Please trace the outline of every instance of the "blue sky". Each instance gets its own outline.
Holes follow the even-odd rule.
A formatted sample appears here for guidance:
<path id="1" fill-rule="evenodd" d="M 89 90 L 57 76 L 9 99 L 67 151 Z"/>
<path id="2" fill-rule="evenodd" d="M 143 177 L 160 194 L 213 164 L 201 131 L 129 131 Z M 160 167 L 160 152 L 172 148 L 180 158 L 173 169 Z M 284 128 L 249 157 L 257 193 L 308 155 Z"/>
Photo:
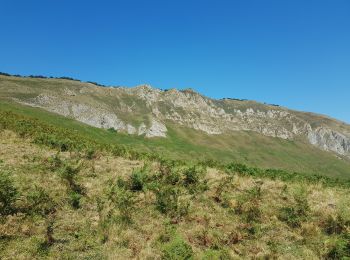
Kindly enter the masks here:
<path id="1" fill-rule="evenodd" d="M 277 104 L 300 110 L 311 111 L 329 115 L 350 123 L 350 0 L 284 0 L 226 0 L 173 0 L 117 0 L 113 1 L 45 0 L 0 0 L 0 71 L 16 74 L 37 74 L 51 76 L 66 76 L 98 82 L 103 84 L 131 86 L 146 83 L 159 88 L 192 88 L 208 96 L 215 98 L 229 97 L 250 99 Z"/>

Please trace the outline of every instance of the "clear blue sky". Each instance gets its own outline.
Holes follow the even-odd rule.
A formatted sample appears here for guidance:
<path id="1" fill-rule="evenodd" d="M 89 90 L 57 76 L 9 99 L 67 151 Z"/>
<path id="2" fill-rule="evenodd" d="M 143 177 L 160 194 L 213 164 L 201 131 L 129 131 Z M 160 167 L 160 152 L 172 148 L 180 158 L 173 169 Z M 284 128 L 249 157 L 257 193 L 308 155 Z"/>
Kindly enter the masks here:
<path id="1" fill-rule="evenodd" d="M 85 80 L 96 81 L 103 84 L 131 86 L 147 83 L 159 88 L 192 88 L 212 98 L 230 97 L 243 98 L 284 105 L 291 108 L 327 114 L 350 123 L 350 1 L 346 0 L 212 0 L 117 0 L 113 1 L 45 0 L 0 0 L 0 71 L 16 74 L 38 74 L 50 76 L 68 76 Z"/>

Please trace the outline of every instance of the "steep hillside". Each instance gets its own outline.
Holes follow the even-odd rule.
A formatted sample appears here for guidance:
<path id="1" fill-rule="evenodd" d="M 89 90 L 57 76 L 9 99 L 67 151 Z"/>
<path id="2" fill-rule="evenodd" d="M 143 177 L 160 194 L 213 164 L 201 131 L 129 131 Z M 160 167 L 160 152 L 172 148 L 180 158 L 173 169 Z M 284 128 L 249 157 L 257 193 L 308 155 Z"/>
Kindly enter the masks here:
<path id="1" fill-rule="evenodd" d="M 126 88 L 118 87 L 110 88 L 97 86 L 90 83 L 83 83 L 76 81 L 57 79 L 42 79 L 7 77 L 1 77 L 1 90 L 3 96 L 18 98 L 18 101 L 29 105 L 41 107 L 47 110 L 66 116 L 71 117 L 93 126 L 104 128 L 113 128 L 117 130 L 148 137 L 160 136 L 165 138 L 167 131 L 166 123 L 170 122 L 206 133 L 210 135 L 226 134 L 238 131 L 253 131 L 268 136 L 291 140 L 301 138 L 322 149 L 335 152 L 341 155 L 350 156 L 350 126 L 323 116 L 293 111 L 274 105 L 267 105 L 249 101 L 231 99 L 215 100 L 203 96 L 191 90 L 179 91 L 175 89 L 164 91 L 145 85 L 133 88 Z"/>
<path id="2" fill-rule="evenodd" d="M 76 136 L 69 131 L 60 133 L 56 127 L 28 124 L 21 117 L 11 123 L 11 115 L 7 114 L 7 123 L 2 119 L 0 135 L 0 259 L 7 259 L 250 259 L 254 258 L 273 259 L 345 259 L 350 256 L 350 207 L 349 186 L 344 186 L 339 183 L 323 182 L 283 175 L 284 181 L 261 176 L 257 177 L 252 169 L 246 172 L 244 166 L 229 167 L 225 170 L 187 165 L 176 162 L 151 160 L 132 160 L 114 155 L 80 135 Z M 124 157 L 128 157 L 129 152 L 122 152 Z M 8 130 L 11 126 L 18 133 Z"/>
<path id="3" fill-rule="evenodd" d="M 0 111 L 0 259 L 193 259 L 281 258 L 296 259 L 342 259 L 350 256 L 350 213 L 349 196 L 350 180 L 339 180 L 329 177 L 293 173 L 272 169 L 259 169 L 235 163 L 225 165 L 218 162 L 208 161 L 202 162 L 169 160 L 158 154 L 151 153 L 160 143 L 152 143 L 147 150 L 144 139 L 95 128 L 36 108 L 3 102 Z M 169 156 L 176 154 L 178 147 L 174 147 Z M 122 142 L 135 145 L 125 147 Z"/>
<path id="4" fill-rule="evenodd" d="M 2 100 L 2 109 L 15 110 L 47 119 L 53 116 L 37 109 L 24 108 L 25 106 L 38 107 L 79 121 L 94 127 L 109 129 L 108 134 L 109 141 L 137 147 L 146 151 L 152 150 L 167 156 L 178 158 L 191 158 L 195 160 L 213 159 L 228 163 L 234 161 L 265 168 L 277 168 L 313 174 L 320 174 L 337 177 L 350 177 L 350 150 L 350 126 L 346 124 L 323 116 L 293 111 L 273 105 L 267 105 L 254 102 L 230 99 L 214 100 L 203 96 L 191 90 L 179 91 L 175 89 L 164 91 L 145 86 L 130 88 L 117 87 L 113 88 L 104 87 L 72 80 L 27 78 L 0 76 L 0 96 Z"/>

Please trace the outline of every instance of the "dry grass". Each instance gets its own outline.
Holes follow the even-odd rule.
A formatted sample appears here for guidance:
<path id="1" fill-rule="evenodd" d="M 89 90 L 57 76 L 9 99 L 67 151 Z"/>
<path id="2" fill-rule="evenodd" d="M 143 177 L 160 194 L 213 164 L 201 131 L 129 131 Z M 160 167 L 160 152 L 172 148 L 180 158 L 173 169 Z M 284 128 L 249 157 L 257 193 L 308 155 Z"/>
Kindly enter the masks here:
<path id="1" fill-rule="evenodd" d="M 190 203 L 189 214 L 177 219 L 160 213 L 155 206 L 155 194 L 149 190 L 135 193 L 135 209 L 130 223 L 123 223 L 116 218 L 107 223 L 105 221 L 108 205 L 99 212 L 97 200 L 105 200 L 109 181 L 121 177 L 126 180 L 135 169 L 140 169 L 145 163 L 140 161 L 132 161 L 103 154 L 97 154 L 93 160 L 82 159 L 81 155 L 74 153 L 60 153 L 58 157 L 74 165 L 80 164 L 81 168 L 76 180 L 85 189 L 80 208 L 74 209 L 67 202 L 67 185 L 56 171 L 48 167 L 50 159 L 58 153 L 54 150 L 40 147 L 18 137 L 12 132 L 4 131 L 0 133 L 0 171 L 9 171 L 22 196 L 16 204 L 25 203 L 25 196 L 36 186 L 43 187 L 58 205 L 53 227 L 55 243 L 46 248 L 41 247 L 45 241 L 47 218 L 38 216 L 30 216 L 20 213 L 11 216 L 1 217 L 0 228 L 0 259 L 29 259 L 38 258 L 61 259 L 162 259 L 166 245 L 171 244 L 174 237 L 178 237 L 192 248 L 194 259 L 239 259 L 246 258 L 307 259 L 321 259 L 327 257 L 332 248 L 332 241 L 348 238 L 349 222 L 341 234 L 329 234 L 324 230 L 329 216 L 342 216 L 345 220 L 350 222 L 350 195 L 349 190 L 336 187 L 324 187 L 320 185 L 296 182 L 286 183 L 281 181 L 266 179 L 257 179 L 235 175 L 229 176 L 225 173 L 215 169 L 208 169 L 204 177 L 208 182 L 209 189 L 191 194 L 187 193 L 180 198 Z M 302 196 L 309 206 L 307 217 L 293 227 L 280 218 L 281 208 L 296 205 L 296 196 Z M 157 165 L 151 165 L 149 172 L 156 171 Z M 170 240 L 165 239 L 168 235 Z"/>

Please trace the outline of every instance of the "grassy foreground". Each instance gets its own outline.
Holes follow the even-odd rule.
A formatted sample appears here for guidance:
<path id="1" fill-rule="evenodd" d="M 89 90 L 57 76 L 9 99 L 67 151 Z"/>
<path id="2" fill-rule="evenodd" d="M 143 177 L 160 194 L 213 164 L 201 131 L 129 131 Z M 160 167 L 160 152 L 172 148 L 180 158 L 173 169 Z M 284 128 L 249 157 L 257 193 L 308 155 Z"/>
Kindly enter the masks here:
<path id="1" fill-rule="evenodd" d="M 157 154 L 151 154 L 97 141 L 84 131 L 79 132 L 11 112 L 1 112 L 0 117 L 0 259 L 7 259 L 161 259 L 240 259 L 244 258 L 317 259 L 348 259 L 350 255 L 350 198 L 349 187 L 346 182 L 324 177 L 294 174 L 277 170 L 264 170 L 239 164 L 220 165 L 213 160 L 198 164 L 166 160 Z"/>

